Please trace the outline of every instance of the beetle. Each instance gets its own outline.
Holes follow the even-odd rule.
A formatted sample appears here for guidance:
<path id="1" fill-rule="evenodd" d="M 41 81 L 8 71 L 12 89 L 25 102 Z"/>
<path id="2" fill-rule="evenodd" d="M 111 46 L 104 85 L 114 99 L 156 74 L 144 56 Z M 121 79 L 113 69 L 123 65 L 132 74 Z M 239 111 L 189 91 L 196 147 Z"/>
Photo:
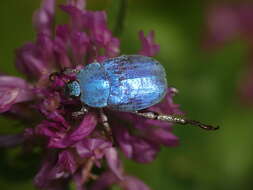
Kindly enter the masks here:
<path id="1" fill-rule="evenodd" d="M 84 105 L 95 108 L 106 108 L 123 112 L 130 112 L 149 119 L 161 120 L 181 124 L 189 124 L 197 126 L 207 130 L 215 130 L 219 128 L 204 124 L 198 121 L 191 120 L 171 115 L 166 115 L 159 113 L 148 111 L 142 111 L 160 102 L 166 94 L 167 90 L 167 82 L 165 70 L 161 64 L 156 60 L 150 57 L 139 55 L 123 55 L 118 57 L 106 59 L 100 63 L 96 62 L 86 65 L 82 70 L 69 70 L 76 73 L 76 80 L 70 81 L 66 86 L 69 96 L 81 98 L 79 99 Z M 108 128 L 109 126 L 106 115 L 101 111 L 104 125 Z M 81 114 L 88 110 L 84 108 L 76 114 Z"/>

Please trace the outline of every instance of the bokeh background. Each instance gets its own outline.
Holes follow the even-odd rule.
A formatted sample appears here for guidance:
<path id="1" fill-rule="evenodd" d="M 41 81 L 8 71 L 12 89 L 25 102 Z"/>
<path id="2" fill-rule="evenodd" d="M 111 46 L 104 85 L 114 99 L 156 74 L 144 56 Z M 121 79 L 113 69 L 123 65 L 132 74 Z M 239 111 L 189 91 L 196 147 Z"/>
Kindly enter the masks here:
<path id="1" fill-rule="evenodd" d="M 163 148 L 155 161 L 150 164 L 138 164 L 131 161 L 125 160 L 125 167 L 128 172 L 139 177 L 154 190 L 165 190 L 169 189 L 178 190 L 207 190 L 211 189 L 222 190 L 253 189 L 253 107 L 240 94 L 240 89 L 244 86 L 243 79 L 249 70 L 250 58 L 250 49 L 246 40 L 239 37 L 216 47 L 209 44 L 205 41 L 208 37 L 207 18 L 209 7 L 214 4 L 218 6 L 221 2 L 194 0 L 189 1 L 179 0 L 175 1 L 163 0 L 129 0 L 123 31 L 120 37 L 122 53 L 129 54 L 137 52 L 141 46 L 138 37 L 138 31 L 141 29 L 147 32 L 152 29 L 156 31 L 156 41 L 162 49 L 156 58 L 165 66 L 168 78 L 169 84 L 177 88 L 179 93 L 175 98 L 175 102 L 181 105 L 181 109 L 186 113 L 188 117 L 214 124 L 218 124 L 222 127 L 219 131 L 211 132 L 204 131 L 197 128 L 175 126 L 174 132 L 180 139 L 180 146 L 173 148 Z M 34 10 L 39 7 L 40 0 L 1 0 L 0 5 L 0 72 L 21 76 L 14 68 L 14 50 L 26 42 L 34 39 L 34 33 L 31 18 Z M 7 190 L 33 190 L 32 179 L 39 167 L 39 154 L 19 154 L 19 147 L 8 150 L 0 149 L 0 189 Z M 88 9 L 105 9 L 109 12 L 110 26 L 114 28 L 116 0 L 88 0 Z M 22 131 L 23 127 L 19 123 L 0 117 L 0 133 L 6 133 Z M 59 12 L 59 20 L 64 20 L 66 15 Z M 233 2 L 225 1 L 229 4 Z"/>

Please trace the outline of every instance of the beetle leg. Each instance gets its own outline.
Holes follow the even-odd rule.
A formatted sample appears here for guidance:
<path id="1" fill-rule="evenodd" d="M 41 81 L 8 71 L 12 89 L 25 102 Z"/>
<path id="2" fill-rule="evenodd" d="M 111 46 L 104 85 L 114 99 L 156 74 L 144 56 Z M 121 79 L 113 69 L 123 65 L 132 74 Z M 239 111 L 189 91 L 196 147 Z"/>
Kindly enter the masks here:
<path id="1" fill-rule="evenodd" d="M 111 128 L 109 124 L 107 115 L 104 113 L 103 109 L 100 109 L 100 115 L 102 124 L 104 128 L 103 129 L 106 134 L 106 135 L 113 143 L 113 139 L 112 132 Z"/>
<path id="2" fill-rule="evenodd" d="M 174 96 L 175 95 L 179 93 L 179 90 L 174 87 L 170 87 L 170 89 Z"/>
<path id="3" fill-rule="evenodd" d="M 62 72 L 64 73 L 62 74 L 69 75 L 73 73 L 77 73 L 81 72 L 77 69 L 66 68 L 68 67 L 64 68 Z"/>
<path id="4" fill-rule="evenodd" d="M 78 69 L 73 69 L 65 67 L 66 68 L 64 68 L 59 72 L 54 72 L 49 75 L 49 79 L 50 81 L 54 81 L 56 76 L 60 76 L 63 72 L 64 75 L 70 75 L 74 73 L 76 73 L 76 74 L 80 72 Z"/>
<path id="5" fill-rule="evenodd" d="M 219 126 L 213 127 L 215 126 L 209 125 L 207 125 L 202 123 L 198 121 L 186 119 L 182 117 L 178 116 L 170 115 L 166 115 L 154 112 L 141 112 L 135 111 L 137 112 L 132 112 L 138 115 L 146 118 L 149 119 L 164 121 L 179 124 L 184 125 L 188 124 L 199 127 L 206 130 L 215 130 L 219 129 Z"/>
<path id="6" fill-rule="evenodd" d="M 78 112 L 73 112 L 72 115 L 74 117 L 78 117 L 83 115 L 87 113 L 88 113 L 88 109 L 84 106 L 82 106 L 81 110 L 77 111 Z"/>

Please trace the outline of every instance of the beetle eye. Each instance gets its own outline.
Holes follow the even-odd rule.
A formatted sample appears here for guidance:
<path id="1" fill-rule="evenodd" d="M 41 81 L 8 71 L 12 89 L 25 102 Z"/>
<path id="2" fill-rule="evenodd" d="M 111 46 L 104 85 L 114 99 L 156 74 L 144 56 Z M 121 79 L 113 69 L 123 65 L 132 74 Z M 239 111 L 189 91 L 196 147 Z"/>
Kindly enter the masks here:
<path id="1" fill-rule="evenodd" d="M 81 92 L 79 83 L 77 82 L 79 81 L 72 81 L 68 83 L 65 88 L 65 94 L 68 96 L 72 96 L 76 97 L 80 96 Z"/>

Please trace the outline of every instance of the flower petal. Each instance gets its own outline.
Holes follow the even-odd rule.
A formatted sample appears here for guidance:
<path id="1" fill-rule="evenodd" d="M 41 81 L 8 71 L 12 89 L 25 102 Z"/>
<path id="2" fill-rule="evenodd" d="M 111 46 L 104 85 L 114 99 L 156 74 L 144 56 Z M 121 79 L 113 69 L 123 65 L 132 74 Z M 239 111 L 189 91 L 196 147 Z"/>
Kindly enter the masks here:
<path id="1" fill-rule="evenodd" d="M 51 112 L 51 113 L 47 115 L 47 119 L 49 119 L 56 122 L 60 123 L 64 129 L 70 128 L 69 127 L 69 126 L 67 122 L 63 116 L 57 111 L 55 111 Z"/>
<path id="2" fill-rule="evenodd" d="M 37 36 L 37 40 L 35 46 L 36 44 L 36 51 L 37 57 L 39 57 L 44 61 L 44 65 L 47 67 L 48 67 L 50 62 L 53 62 L 53 55 L 54 57 L 53 46 L 54 46 L 53 41 L 49 35 L 43 33 L 39 33 Z"/>
<path id="3" fill-rule="evenodd" d="M 99 178 L 99 179 L 94 182 L 91 187 L 90 190 L 105 190 L 110 187 L 114 184 L 118 182 L 118 179 L 112 172 L 108 171 L 106 172 L 104 172 Z"/>
<path id="4" fill-rule="evenodd" d="M 91 38 L 98 44 L 105 45 L 111 40 L 112 34 L 107 28 L 107 26 L 106 21 L 107 23 L 106 13 L 103 11 L 97 11 L 93 12 L 89 12 L 89 16 L 91 16 L 91 19 L 89 23 L 89 27 L 93 33 L 92 32 Z"/>
<path id="5" fill-rule="evenodd" d="M 103 139 L 95 138 L 91 138 L 87 139 L 87 138 L 83 140 L 78 142 L 75 146 L 78 154 L 82 157 L 86 157 L 86 158 L 94 156 L 97 159 L 101 159 L 104 155 L 105 151 L 112 146 L 112 143 L 104 140 Z"/>
<path id="6" fill-rule="evenodd" d="M 13 104 L 27 101 L 32 100 L 34 96 L 31 86 L 26 83 L 23 79 L 17 77 L 5 76 L 0 76 L 0 113 L 8 111 Z"/>
<path id="7" fill-rule="evenodd" d="M 133 155 L 132 159 L 133 159 L 138 162 L 143 163 L 148 163 L 152 161 L 156 158 L 157 154 L 160 150 L 159 146 L 158 146 L 150 141 L 148 141 L 137 137 L 132 140 L 133 151 Z"/>
<path id="8" fill-rule="evenodd" d="M 107 43 L 105 48 L 106 52 L 105 53 L 107 57 L 115 57 L 119 55 L 120 51 L 120 43 L 119 39 L 112 37 L 110 41 L 110 42 Z"/>
<path id="9" fill-rule="evenodd" d="M 69 4 L 76 7 L 81 10 L 85 8 L 86 4 L 86 0 L 68 0 L 68 4 Z"/>
<path id="10" fill-rule="evenodd" d="M 150 31 L 146 37 L 145 36 L 143 31 L 140 31 L 139 34 L 139 39 L 141 40 L 142 46 L 141 51 L 140 49 L 139 54 L 147 56 L 151 56 L 151 57 L 156 55 L 159 51 L 160 50 L 160 46 L 154 42 L 154 39 L 155 35 L 154 31 Z"/>
<path id="11" fill-rule="evenodd" d="M 78 31 L 83 29 L 84 25 L 83 26 L 84 21 L 83 16 L 83 11 L 76 7 L 77 6 L 69 5 L 60 5 L 61 9 L 71 16 L 71 27 L 73 30 L 77 30 Z"/>
<path id="12" fill-rule="evenodd" d="M 109 167 L 114 174 L 121 180 L 123 179 L 123 173 L 122 164 L 118 156 L 117 150 L 115 148 L 111 147 L 112 148 L 108 148 L 105 153 L 106 159 Z"/>
<path id="13" fill-rule="evenodd" d="M 85 137 L 89 135 L 95 128 L 97 124 L 97 119 L 95 115 L 93 114 L 89 114 L 85 116 L 81 124 L 68 136 L 68 140 L 70 141 L 74 141 L 75 142 L 81 140 Z"/>
<path id="14" fill-rule="evenodd" d="M 36 175 L 34 179 L 34 183 L 38 188 L 43 189 L 61 189 L 62 185 L 66 185 L 66 180 L 65 182 L 64 178 L 67 177 L 60 167 L 58 167 L 55 164 L 57 157 L 58 156 L 54 153 L 56 152 L 49 153 L 51 154 L 46 155 L 46 159 L 43 162 L 41 167 L 39 171 Z"/>
<path id="15" fill-rule="evenodd" d="M 120 185 L 123 190 L 150 190 L 150 188 L 140 180 L 138 178 L 131 176 L 125 176 L 124 179 L 125 180 L 121 182 Z"/>
<path id="16" fill-rule="evenodd" d="M 68 26 L 69 25 L 60 25 L 56 27 L 56 34 L 54 42 L 54 48 L 56 63 L 59 68 L 73 67 L 72 66 L 72 64 L 68 56 L 68 47 L 70 36 L 70 30 Z"/>
<path id="17" fill-rule="evenodd" d="M 17 69 L 18 69 L 28 77 L 40 78 L 44 73 L 48 73 L 48 69 L 46 63 L 40 58 L 42 57 L 38 57 L 37 46 L 37 45 L 32 43 L 28 43 L 23 46 L 16 51 L 16 65 Z"/>
<path id="18" fill-rule="evenodd" d="M 84 118 L 81 124 L 76 128 L 72 131 L 69 132 L 69 128 L 68 125 L 64 119 L 59 115 L 55 115 L 55 118 L 48 118 L 55 121 L 54 122 L 50 121 L 44 121 L 35 128 L 36 134 L 49 138 L 48 147 L 53 148 L 65 148 L 74 144 L 90 134 L 94 129 L 97 123 L 96 117 L 92 114 L 87 114 Z"/>
<path id="19" fill-rule="evenodd" d="M 118 143 L 122 151 L 123 151 L 127 158 L 132 159 L 138 162 L 143 163 L 147 163 L 153 161 L 159 151 L 159 146 L 151 141 L 143 139 L 142 137 L 135 136 L 131 136 L 127 130 L 123 127 L 119 125 L 113 129 L 113 130 Z"/>
<path id="20" fill-rule="evenodd" d="M 66 150 L 64 151 L 62 151 L 59 155 L 58 161 L 58 165 L 64 170 L 72 174 L 76 171 L 77 167 L 77 164 L 74 157 L 72 153 Z"/>
<path id="21" fill-rule="evenodd" d="M 119 125 L 118 125 L 113 128 L 113 134 L 114 134 L 118 144 L 119 144 L 119 145 L 121 149 L 128 158 L 132 158 L 133 154 L 133 147 L 131 143 L 131 137 L 127 129 Z"/>
<path id="22" fill-rule="evenodd" d="M 167 146 L 177 146 L 179 143 L 178 137 L 175 136 L 170 130 L 162 128 L 150 128 L 146 130 L 145 131 L 145 138 L 146 138 L 153 142 L 157 144 L 161 144 Z"/>
<path id="23" fill-rule="evenodd" d="M 71 36 L 71 42 L 73 54 L 76 62 L 76 65 L 83 65 L 84 59 L 84 57 L 87 52 L 88 46 L 89 48 L 89 42 L 90 44 L 89 38 L 86 33 L 82 32 L 73 32 Z"/>
<path id="24" fill-rule="evenodd" d="M 39 8 L 34 14 L 33 18 L 33 22 L 38 33 L 39 32 L 45 33 L 50 35 L 51 33 L 51 29 L 53 22 L 54 15 L 55 9 L 55 0 L 43 0 L 41 4 L 40 10 Z"/>

